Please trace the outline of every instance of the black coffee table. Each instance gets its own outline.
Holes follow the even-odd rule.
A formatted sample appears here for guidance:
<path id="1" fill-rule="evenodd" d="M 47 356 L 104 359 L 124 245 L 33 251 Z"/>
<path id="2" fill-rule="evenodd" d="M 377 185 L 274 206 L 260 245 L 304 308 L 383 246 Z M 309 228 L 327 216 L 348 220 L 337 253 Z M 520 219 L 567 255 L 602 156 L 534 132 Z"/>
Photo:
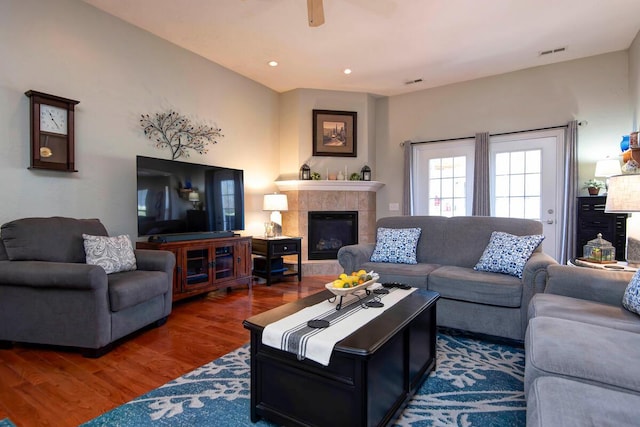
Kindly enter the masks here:
<path id="1" fill-rule="evenodd" d="M 309 360 L 298 361 L 295 355 L 262 344 L 262 332 L 266 326 L 304 308 L 319 303 L 333 295 L 327 290 L 249 318 L 242 323 L 251 333 L 251 421 L 256 422 L 262 417 L 286 426 L 383 426 L 396 418 L 429 372 L 434 368 L 436 357 L 436 302 L 439 297 L 437 293 L 419 289 L 400 301 L 369 323 L 336 344 L 328 367 Z"/>

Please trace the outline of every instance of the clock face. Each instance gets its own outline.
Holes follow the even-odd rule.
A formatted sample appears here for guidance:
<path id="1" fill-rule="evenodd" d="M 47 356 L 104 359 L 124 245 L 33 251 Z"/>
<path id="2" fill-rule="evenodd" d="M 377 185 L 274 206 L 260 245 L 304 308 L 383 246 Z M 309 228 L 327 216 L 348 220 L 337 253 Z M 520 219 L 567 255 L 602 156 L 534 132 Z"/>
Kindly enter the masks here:
<path id="1" fill-rule="evenodd" d="M 65 135 L 67 134 L 67 109 L 57 107 L 44 104 L 40 104 L 40 130 L 42 131 Z"/>

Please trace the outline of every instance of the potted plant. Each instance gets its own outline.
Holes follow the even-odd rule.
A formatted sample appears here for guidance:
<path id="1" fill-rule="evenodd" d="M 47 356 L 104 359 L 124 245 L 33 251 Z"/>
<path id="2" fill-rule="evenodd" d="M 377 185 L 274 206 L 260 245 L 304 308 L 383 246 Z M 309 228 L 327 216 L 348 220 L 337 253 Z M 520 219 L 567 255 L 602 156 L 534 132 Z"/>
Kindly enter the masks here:
<path id="1" fill-rule="evenodd" d="M 594 179 L 589 179 L 591 180 L 586 181 L 583 188 L 586 188 L 591 196 L 597 196 L 602 188 L 605 188 L 605 183 L 602 181 Z"/>

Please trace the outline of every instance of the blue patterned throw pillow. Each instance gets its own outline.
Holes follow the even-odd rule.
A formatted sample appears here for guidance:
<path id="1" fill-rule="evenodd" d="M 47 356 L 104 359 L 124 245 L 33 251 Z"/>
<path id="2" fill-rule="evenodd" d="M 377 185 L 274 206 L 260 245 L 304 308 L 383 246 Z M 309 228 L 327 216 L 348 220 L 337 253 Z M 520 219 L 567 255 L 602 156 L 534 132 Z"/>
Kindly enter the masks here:
<path id="1" fill-rule="evenodd" d="M 490 241 L 473 270 L 508 274 L 522 279 L 523 268 L 533 252 L 544 239 L 544 235 L 517 236 L 507 233 L 494 231 L 491 236 Z"/>
<path id="2" fill-rule="evenodd" d="M 640 269 L 634 275 L 631 280 L 627 287 L 623 296 L 622 304 L 626 309 L 640 315 Z"/>
<path id="3" fill-rule="evenodd" d="M 409 264 L 417 264 L 416 253 L 417 244 L 421 233 L 421 228 L 412 228 L 400 229 L 379 227 L 377 231 L 376 245 L 369 261 L 374 262 L 398 263 Z"/>

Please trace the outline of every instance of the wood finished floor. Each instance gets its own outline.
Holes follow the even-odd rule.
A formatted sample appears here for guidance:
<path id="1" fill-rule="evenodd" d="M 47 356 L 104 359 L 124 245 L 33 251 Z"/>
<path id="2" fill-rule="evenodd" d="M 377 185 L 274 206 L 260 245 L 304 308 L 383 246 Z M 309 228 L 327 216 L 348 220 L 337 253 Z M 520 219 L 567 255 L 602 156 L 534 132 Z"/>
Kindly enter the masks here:
<path id="1" fill-rule="evenodd" d="M 57 348 L 28 345 L 16 345 L 10 350 L 0 350 L 0 419 L 8 418 L 19 427 L 42 426 L 76 426 L 93 418 L 223 355 L 248 342 L 250 333 L 242 327 L 242 321 L 251 316 L 319 291 L 333 277 L 327 276 L 304 277 L 299 287 L 296 281 L 279 282 L 269 287 L 255 283 L 251 292 L 245 287 L 211 293 L 203 297 L 176 303 L 167 323 L 163 326 L 136 334 L 124 341 L 107 354 L 97 359 L 83 358 L 79 353 Z"/>

